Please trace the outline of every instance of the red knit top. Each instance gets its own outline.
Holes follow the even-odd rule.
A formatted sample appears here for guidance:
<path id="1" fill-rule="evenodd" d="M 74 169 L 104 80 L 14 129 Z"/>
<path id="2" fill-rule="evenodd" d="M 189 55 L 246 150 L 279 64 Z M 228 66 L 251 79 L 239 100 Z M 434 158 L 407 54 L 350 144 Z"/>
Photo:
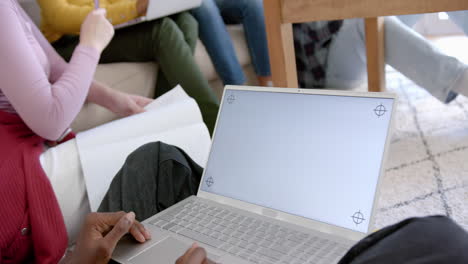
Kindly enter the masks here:
<path id="1" fill-rule="evenodd" d="M 67 237 L 62 215 L 52 187 L 39 162 L 39 156 L 44 150 L 44 140 L 38 136 L 27 127 L 18 115 L 0 111 L 0 215 L 2 219 L 0 223 L 0 263 L 22 263 L 26 262 L 45 263 L 57 263 L 64 254 L 67 244 Z"/>

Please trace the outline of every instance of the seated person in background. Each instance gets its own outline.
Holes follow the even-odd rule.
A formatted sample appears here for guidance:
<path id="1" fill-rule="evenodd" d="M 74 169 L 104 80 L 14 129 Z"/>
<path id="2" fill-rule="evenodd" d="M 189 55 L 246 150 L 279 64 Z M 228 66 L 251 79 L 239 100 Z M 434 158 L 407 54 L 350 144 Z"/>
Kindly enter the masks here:
<path id="1" fill-rule="evenodd" d="M 228 24 L 243 24 L 244 29 L 253 65 L 260 85 L 263 86 L 272 86 L 266 33 L 262 0 L 237 0 L 233 1 L 223 0 L 203 0 L 202 6 L 191 11 L 199 23 L 200 27 L 200 37 L 206 48 L 211 58 L 218 73 L 225 84 L 240 85 L 246 81 L 242 68 L 238 60 L 229 34 L 226 29 L 224 22 Z"/>
<path id="2" fill-rule="evenodd" d="M 156 96 L 162 95 L 170 89 L 179 84 L 185 89 L 189 96 L 193 97 L 199 105 L 205 122 L 211 133 L 214 127 L 219 105 L 218 99 L 196 63 L 193 55 L 198 37 L 198 24 L 189 13 L 184 12 L 173 16 L 134 25 L 129 27 L 116 30 L 115 36 L 101 55 L 99 63 L 128 62 L 157 62 L 160 68 L 155 92 Z M 73 52 L 79 41 L 80 26 L 88 13 L 94 9 L 94 0 L 38 0 L 42 15 L 41 25 L 43 33 L 62 57 L 69 61 Z M 100 6 L 107 10 L 107 18 L 114 24 L 120 24 L 145 14 L 148 3 L 148 0 L 118 0 L 114 1 L 106 0 L 100 0 Z"/>
<path id="3" fill-rule="evenodd" d="M 349 89 L 360 85 L 365 82 L 366 74 L 366 57 L 364 24 L 362 19 L 352 19 L 341 21 L 326 21 L 297 24 L 293 27 L 299 86 L 305 88 L 328 88 Z M 388 64 L 425 89 L 442 102 L 449 103 L 459 94 L 468 95 L 468 66 L 456 59 L 442 53 L 421 36 L 401 22 L 397 17 L 385 17 L 385 59 Z"/>

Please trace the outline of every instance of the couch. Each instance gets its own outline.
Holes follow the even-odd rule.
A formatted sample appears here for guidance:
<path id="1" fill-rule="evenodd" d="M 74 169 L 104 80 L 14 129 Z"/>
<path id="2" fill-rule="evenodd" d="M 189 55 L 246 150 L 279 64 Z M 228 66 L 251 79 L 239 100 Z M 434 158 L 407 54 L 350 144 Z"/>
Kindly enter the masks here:
<path id="1" fill-rule="evenodd" d="M 104 83 L 117 90 L 149 97 L 153 97 L 156 80 L 158 66 L 154 63 L 148 61 L 143 63 L 122 63 L 100 64 L 97 69 L 95 79 Z M 76 133 L 119 118 L 105 108 L 87 102 L 71 126 Z M 256 78 L 251 63 L 249 54 L 242 27 L 239 25 L 228 26 L 228 31 L 232 38 L 238 59 L 243 67 L 247 78 L 247 83 L 251 85 L 256 85 Z M 195 58 L 204 75 L 209 81 L 219 98 L 221 97 L 223 90 L 223 85 L 202 43 L 199 40 L 195 54 Z M 40 22 L 40 10 L 35 0 L 19 0 L 20 3 L 38 26 Z"/>

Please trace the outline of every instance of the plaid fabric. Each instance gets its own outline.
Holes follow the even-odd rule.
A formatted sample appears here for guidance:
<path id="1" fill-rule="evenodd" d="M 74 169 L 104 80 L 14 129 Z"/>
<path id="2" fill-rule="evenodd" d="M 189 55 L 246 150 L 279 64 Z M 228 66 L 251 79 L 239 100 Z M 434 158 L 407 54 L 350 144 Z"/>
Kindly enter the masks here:
<path id="1" fill-rule="evenodd" d="M 299 86 L 302 88 L 323 88 L 325 85 L 326 72 L 329 49 L 332 39 L 338 32 L 343 24 L 343 20 L 337 20 L 335 21 L 324 21 L 296 24 L 293 25 L 295 51 Z"/>

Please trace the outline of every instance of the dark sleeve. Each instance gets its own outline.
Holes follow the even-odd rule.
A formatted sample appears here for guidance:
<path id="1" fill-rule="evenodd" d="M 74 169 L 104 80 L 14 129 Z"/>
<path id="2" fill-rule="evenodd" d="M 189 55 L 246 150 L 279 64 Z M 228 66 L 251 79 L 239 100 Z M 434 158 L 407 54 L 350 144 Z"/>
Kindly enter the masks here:
<path id="1" fill-rule="evenodd" d="M 352 264 L 375 263 L 383 264 L 404 263 L 448 263 L 457 264 L 468 263 L 468 233 L 462 228 L 449 218 L 444 216 L 432 216 L 423 218 L 411 218 L 391 226 L 385 228 L 370 235 L 359 242 L 340 260 L 339 264 Z"/>
<path id="2" fill-rule="evenodd" d="M 196 193 L 201 179 L 202 172 L 202 168 L 197 164 L 182 150 L 174 146 L 159 142 L 154 142 L 142 146 L 129 155 L 123 166 L 114 178 L 104 198 L 99 207 L 98 211 L 103 212 L 130 211 L 135 212 L 138 220 L 142 221 L 175 204 Z"/>

